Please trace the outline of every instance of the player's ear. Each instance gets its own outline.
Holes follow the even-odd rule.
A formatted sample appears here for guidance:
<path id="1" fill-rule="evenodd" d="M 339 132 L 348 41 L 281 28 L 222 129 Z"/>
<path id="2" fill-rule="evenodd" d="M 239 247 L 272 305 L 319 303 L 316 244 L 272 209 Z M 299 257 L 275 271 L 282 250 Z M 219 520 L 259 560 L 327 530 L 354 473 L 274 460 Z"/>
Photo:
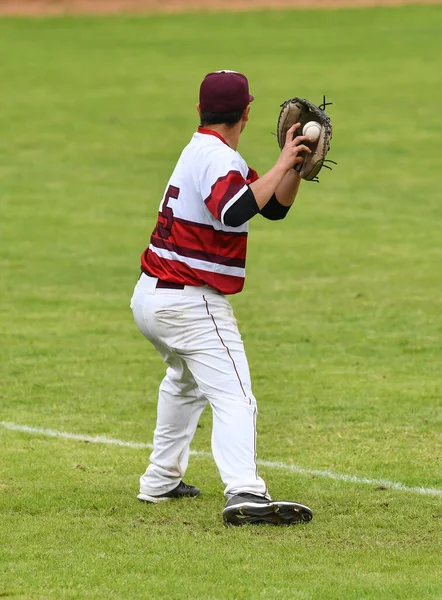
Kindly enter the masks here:
<path id="1" fill-rule="evenodd" d="M 250 103 L 244 110 L 242 118 L 243 121 L 246 122 L 248 121 L 250 109 Z"/>
<path id="2" fill-rule="evenodd" d="M 197 111 L 199 116 L 201 117 L 201 110 L 199 102 L 196 106 Z"/>

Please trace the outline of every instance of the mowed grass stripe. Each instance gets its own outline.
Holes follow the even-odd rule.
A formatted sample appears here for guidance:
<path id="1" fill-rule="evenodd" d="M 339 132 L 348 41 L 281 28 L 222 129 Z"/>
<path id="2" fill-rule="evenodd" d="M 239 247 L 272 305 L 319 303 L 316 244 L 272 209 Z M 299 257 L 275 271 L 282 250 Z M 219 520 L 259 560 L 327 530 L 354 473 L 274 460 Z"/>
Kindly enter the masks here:
<path id="1" fill-rule="evenodd" d="M 402 483 L 383 479 L 375 479 L 336 473 L 326 470 L 307 469 L 296 465 L 292 465 L 274 461 L 258 460 L 257 463 L 261 466 L 276 469 L 294 472 L 298 474 L 318 477 L 322 477 L 348 483 L 373 485 L 406 492 L 435 496 L 442 496 L 442 490 L 434 488 L 428 488 L 421 486 L 408 486 Z M 1 422 L 0 426 L 6 429 L 16 431 L 27 433 L 74 440 L 100 444 L 105 444 L 138 449 L 154 449 L 152 444 L 122 440 L 103 436 L 93 436 L 86 434 L 79 434 L 6 422 Z M 204 458 L 212 458 L 211 454 L 207 452 L 194 450 L 189 452 L 192 456 Z"/>

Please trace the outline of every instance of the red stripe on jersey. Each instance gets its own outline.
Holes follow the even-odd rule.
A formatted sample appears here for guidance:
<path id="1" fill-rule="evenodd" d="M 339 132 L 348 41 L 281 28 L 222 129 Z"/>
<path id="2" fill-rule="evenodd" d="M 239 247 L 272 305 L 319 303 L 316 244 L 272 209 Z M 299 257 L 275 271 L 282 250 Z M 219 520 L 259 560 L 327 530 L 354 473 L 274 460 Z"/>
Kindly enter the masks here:
<path id="1" fill-rule="evenodd" d="M 172 235 L 168 240 L 178 245 L 197 250 L 203 250 L 209 253 L 217 254 L 221 254 L 226 257 L 241 259 L 245 260 L 247 247 L 247 232 L 223 232 L 215 229 L 209 225 L 202 225 L 181 219 L 175 218 L 173 222 Z"/>
<path id="2" fill-rule="evenodd" d="M 198 229 L 206 229 L 210 230 L 214 232 L 220 236 L 224 236 L 227 238 L 234 236 L 240 236 L 247 237 L 249 233 L 242 231 L 227 231 L 216 229 L 211 225 L 203 223 L 200 223 L 180 218 L 174 216 L 174 223 L 178 222 L 189 226 L 193 226 Z M 161 213 L 158 214 L 161 215 Z"/>
<path id="3" fill-rule="evenodd" d="M 239 171 L 231 170 L 224 176 L 218 178 L 216 182 L 212 185 L 210 194 L 204 201 L 208 208 L 215 218 L 221 221 L 221 215 L 224 207 L 247 183 L 247 182 Z"/>
<path id="4" fill-rule="evenodd" d="M 208 252 L 204 250 L 189 248 L 181 245 L 177 245 L 173 243 L 157 237 L 151 236 L 151 245 L 157 248 L 162 248 L 174 252 L 178 255 L 216 264 L 241 268 L 245 269 L 245 258 L 239 259 Z"/>
<path id="5" fill-rule="evenodd" d="M 249 167 L 249 170 L 247 176 L 247 183 L 249 184 L 254 182 L 259 179 L 259 176 L 257 172 L 253 169 Z"/>
<path id="6" fill-rule="evenodd" d="M 192 268 L 181 262 L 160 257 L 153 252 L 146 249 L 141 258 L 142 267 L 156 277 L 165 280 L 186 285 L 197 286 L 207 285 L 219 291 L 223 294 L 234 294 L 239 292 L 243 289 L 244 283 L 244 278 L 210 272 Z"/>

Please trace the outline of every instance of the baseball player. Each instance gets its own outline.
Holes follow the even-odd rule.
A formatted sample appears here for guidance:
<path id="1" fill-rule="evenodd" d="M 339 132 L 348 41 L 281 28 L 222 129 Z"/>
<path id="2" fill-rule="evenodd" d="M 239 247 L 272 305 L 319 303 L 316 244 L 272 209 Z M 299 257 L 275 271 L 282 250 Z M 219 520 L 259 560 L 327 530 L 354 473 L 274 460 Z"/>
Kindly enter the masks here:
<path id="1" fill-rule="evenodd" d="M 212 452 L 223 482 L 226 502 L 222 517 L 226 523 L 236 525 L 265 522 L 285 525 L 312 520 L 312 511 L 298 502 L 272 500 L 256 466 L 256 428 L 257 406 L 252 390 L 248 364 L 242 340 L 227 296 L 241 291 L 244 285 L 248 228 L 248 222 L 257 214 L 274 221 L 285 217 L 297 194 L 300 178 L 293 167 L 303 162 L 300 152 L 310 152 L 304 136 L 293 137 L 299 122 L 288 130 L 285 144 L 275 165 L 261 177 L 246 163 L 237 150 L 240 138 L 249 118 L 250 104 L 253 100 L 246 76 L 233 71 L 219 71 L 208 74 L 201 83 L 198 110 L 201 125 L 183 151 L 168 182 L 160 205 L 158 219 L 149 244 L 141 258 L 141 274 L 135 288 L 131 303 L 135 321 L 142 334 L 152 343 L 167 365 L 166 375 L 160 385 L 154 447 L 148 468 L 140 480 L 139 500 L 149 503 L 163 502 L 173 498 L 196 497 L 201 490 L 183 482 L 189 458 L 189 447 L 203 410 L 208 402 L 213 410 Z"/>

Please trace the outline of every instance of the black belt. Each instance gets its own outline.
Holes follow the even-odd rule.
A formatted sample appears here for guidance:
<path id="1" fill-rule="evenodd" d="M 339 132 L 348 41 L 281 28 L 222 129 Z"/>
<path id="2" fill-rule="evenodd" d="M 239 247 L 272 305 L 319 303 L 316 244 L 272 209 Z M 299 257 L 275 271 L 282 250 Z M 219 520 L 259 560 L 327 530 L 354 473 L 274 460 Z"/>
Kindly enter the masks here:
<path id="1" fill-rule="evenodd" d="M 176 289 L 183 290 L 185 286 L 182 284 L 180 284 L 164 280 L 157 278 L 156 288 L 165 289 Z M 153 275 L 148 271 L 142 267 L 141 266 L 141 271 L 145 274 L 150 277 L 156 277 Z"/>

